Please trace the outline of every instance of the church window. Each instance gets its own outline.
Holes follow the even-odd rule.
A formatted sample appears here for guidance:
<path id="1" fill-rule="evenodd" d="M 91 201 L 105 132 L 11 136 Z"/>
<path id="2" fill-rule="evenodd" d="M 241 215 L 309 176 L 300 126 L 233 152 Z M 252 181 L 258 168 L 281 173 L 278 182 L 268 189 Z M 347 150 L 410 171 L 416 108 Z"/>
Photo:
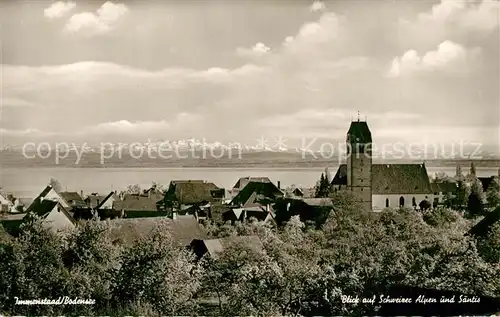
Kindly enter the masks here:
<path id="1" fill-rule="evenodd" d="M 417 206 L 416 202 L 416 198 L 414 196 L 412 199 L 412 206 L 416 207 Z"/>
<path id="2" fill-rule="evenodd" d="M 400 207 L 404 207 L 404 202 L 405 204 L 404 198 L 402 195 L 399 200 L 399 203 Z"/>
<path id="3" fill-rule="evenodd" d="M 386 202 L 385 203 L 387 209 L 389 206 L 389 200 L 390 199 L 386 198 Z"/>

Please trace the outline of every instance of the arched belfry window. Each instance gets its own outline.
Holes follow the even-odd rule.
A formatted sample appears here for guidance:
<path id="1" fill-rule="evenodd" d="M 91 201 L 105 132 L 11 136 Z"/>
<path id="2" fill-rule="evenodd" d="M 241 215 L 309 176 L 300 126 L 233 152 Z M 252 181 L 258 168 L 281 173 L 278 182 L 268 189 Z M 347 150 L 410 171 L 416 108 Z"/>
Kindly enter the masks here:
<path id="1" fill-rule="evenodd" d="M 386 198 L 386 202 L 385 203 L 387 209 L 389 206 L 389 200 L 390 199 Z"/>
<path id="2" fill-rule="evenodd" d="M 405 204 L 404 198 L 402 195 L 399 199 L 399 205 L 400 207 L 404 207 L 404 202 Z"/>

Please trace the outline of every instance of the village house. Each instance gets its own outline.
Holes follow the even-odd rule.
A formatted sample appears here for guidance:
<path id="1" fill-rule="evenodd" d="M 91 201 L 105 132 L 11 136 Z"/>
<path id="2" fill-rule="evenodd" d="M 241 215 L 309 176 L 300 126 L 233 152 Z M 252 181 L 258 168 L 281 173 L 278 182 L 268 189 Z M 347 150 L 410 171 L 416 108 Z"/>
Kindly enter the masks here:
<path id="1" fill-rule="evenodd" d="M 0 187 L 0 213 L 4 213 L 11 212 L 12 207 L 13 209 L 14 204 L 11 197 L 3 192 Z"/>
<path id="2" fill-rule="evenodd" d="M 353 192 L 367 211 L 380 211 L 385 208 L 400 208 L 405 207 L 418 208 L 420 202 L 432 197 L 432 191 L 425 164 L 372 164 L 372 138 L 371 133 L 366 122 L 362 122 L 358 120 L 352 122 L 347 134 L 347 164 L 340 165 L 331 184 L 334 190 L 347 190 Z"/>
<path id="3" fill-rule="evenodd" d="M 87 206 L 84 200 L 81 195 L 76 192 L 70 192 L 64 191 L 66 192 L 60 192 L 59 195 L 73 208 L 80 208 L 85 207 Z"/>
<path id="4" fill-rule="evenodd" d="M 26 210 L 26 214 L 27 213 L 31 212 L 34 207 L 39 202 L 43 200 L 51 200 L 56 201 L 67 211 L 71 211 L 71 206 L 51 185 L 47 185 L 28 207 Z"/>
<path id="5" fill-rule="evenodd" d="M 276 223 L 274 219 L 275 215 L 274 211 L 271 205 L 269 204 L 265 206 L 259 206 L 236 208 L 231 208 L 225 212 L 222 216 L 223 223 L 229 222 L 234 225 L 237 222 L 244 222 L 249 221 L 253 219 L 260 222 L 268 223 L 270 222 L 274 224 Z"/>
<path id="6" fill-rule="evenodd" d="M 160 210 L 163 210 L 180 215 L 191 214 L 195 215 L 198 219 L 202 218 L 205 219 L 210 217 L 210 208 L 213 203 L 222 203 L 225 197 L 225 189 L 219 187 L 213 183 L 201 180 L 187 180 L 183 181 L 177 180 L 171 182 L 163 200 L 159 204 Z"/>
<path id="7" fill-rule="evenodd" d="M 246 186 L 251 182 L 262 183 L 272 183 L 270 179 L 267 177 L 253 177 L 247 176 L 249 177 L 243 177 L 238 180 L 235 184 L 231 190 L 231 199 L 232 199 Z"/>
<path id="8" fill-rule="evenodd" d="M 269 205 L 273 203 L 278 199 L 284 197 L 284 193 L 277 187 L 271 182 L 256 182 L 250 181 L 244 186 L 232 200 L 230 204 L 233 206 L 244 207 L 246 208 L 251 207 L 265 206 Z"/>
<path id="9" fill-rule="evenodd" d="M 92 209 L 95 209 L 99 204 L 100 206 L 101 204 L 101 208 L 112 208 L 113 203 L 114 201 L 119 199 L 116 194 L 116 192 L 113 192 L 113 194 L 111 197 L 107 198 L 108 195 L 101 195 L 98 193 L 93 193 L 87 196 L 84 200 L 88 207 Z M 102 206 L 101 203 L 105 200 L 106 200 L 106 204 Z"/>
<path id="10" fill-rule="evenodd" d="M 278 225 L 281 225 L 289 220 L 293 216 L 299 215 L 300 219 L 303 223 L 310 221 L 320 221 L 322 217 L 328 215 L 333 209 L 333 201 L 329 198 L 310 198 L 306 199 L 284 198 L 286 199 L 278 200 L 274 206 L 275 214 L 275 220 Z"/>
<path id="11" fill-rule="evenodd" d="M 434 207 L 440 205 L 442 205 L 447 197 L 452 198 L 456 196 L 457 190 L 457 183 L 455 182 L 433 182 L 432 184 L 431 182 L 431 187 L 433 194 L 434 200 L 433 205 Z"/>
<path id="12" fill-rule="evenodd" d="M 57 233 L 73 229 L 76 225 L 76 221 L 69 212 L 67 208 L 62 205 L 56 198 L 40 198 L 40 196 L 32 202 L 29 208 L 29 212 L 25 213 L 11 214 L 7 215 L 2 221 L 2 224 L 9 233 L 16 235 L 21 224 L 28 221 L 31 221 L 35 216 L 41 219 L 43 227 Z"/>
<path id="13" fill-rule="evenodd" d="M 299 187 L 292 189 L 289 196 L 292 198 L 298 198 L 296 199 L 307 198 L 314 198 L 315 193 L 314 188 L 297 188 Z"/>
<path id="14" fill-rule="evenodd" d="M 125 194 L 122 200 L 114 200 L 113 202 L 112 209 L 120 211 L 124 218 L 150 217 L 153 217 L 161 215 L 158 210 L 157 204 L 160 199 L 156 195 L 140 194 Z"/>

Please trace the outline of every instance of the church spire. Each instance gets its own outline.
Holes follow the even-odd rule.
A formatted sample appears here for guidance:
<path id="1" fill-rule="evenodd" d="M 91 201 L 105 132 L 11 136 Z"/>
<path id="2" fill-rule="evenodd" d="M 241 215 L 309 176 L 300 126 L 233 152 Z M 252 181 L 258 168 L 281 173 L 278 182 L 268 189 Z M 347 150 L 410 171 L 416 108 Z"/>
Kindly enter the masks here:
<path id="1" fill-rule="evenodd" d="M 360 113 L 358 109 L 357 114 L 357 121 L 360 122 Z"/>

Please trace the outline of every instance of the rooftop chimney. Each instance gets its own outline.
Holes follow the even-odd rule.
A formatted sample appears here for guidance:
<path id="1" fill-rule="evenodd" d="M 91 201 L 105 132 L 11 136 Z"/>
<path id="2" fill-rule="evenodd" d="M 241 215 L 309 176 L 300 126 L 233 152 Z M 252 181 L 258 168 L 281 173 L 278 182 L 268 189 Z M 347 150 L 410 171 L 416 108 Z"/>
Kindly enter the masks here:
<path id="1" fill-rule="evenodd" d="M 280 181 L 277 181 L 277 185 L 278 189 L 281 189 L 281 185 Z"/>

